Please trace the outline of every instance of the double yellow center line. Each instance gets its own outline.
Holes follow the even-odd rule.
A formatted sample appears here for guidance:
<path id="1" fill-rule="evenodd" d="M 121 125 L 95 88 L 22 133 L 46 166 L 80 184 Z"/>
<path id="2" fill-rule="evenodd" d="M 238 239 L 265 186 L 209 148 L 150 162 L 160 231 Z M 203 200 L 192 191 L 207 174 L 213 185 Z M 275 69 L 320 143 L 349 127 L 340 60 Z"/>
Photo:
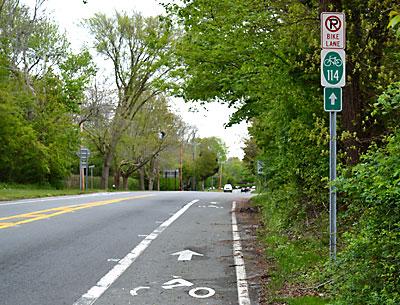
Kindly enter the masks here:
<path id="1" fill-rule="evenodd" d="M 144 195 L 141 195 L 122 198 L 113 199 L 88 203 L 76 205 L 72 205 L 42 210 L 32 212 L 28 213 L 9 216 L 0 218 L 0 229 L 4 229 L 44 219 L 46 219 L 64 214 L 74 212 L 79 210 L 111 204 L 129 200 L 138 199 L 153 196 L 152 194 L 148 194 Z"/>

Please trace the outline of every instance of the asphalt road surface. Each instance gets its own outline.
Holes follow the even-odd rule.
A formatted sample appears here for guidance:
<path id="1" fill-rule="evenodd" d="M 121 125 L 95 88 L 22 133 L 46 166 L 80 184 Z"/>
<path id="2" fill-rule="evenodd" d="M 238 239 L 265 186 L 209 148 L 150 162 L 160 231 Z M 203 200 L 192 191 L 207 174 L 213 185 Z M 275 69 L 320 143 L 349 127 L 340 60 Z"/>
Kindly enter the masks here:
<path id="1" fill-rule="evenodd" d="M 116 305 L 129 304 L 152 305 L 187 305 L 191 304 L 210 305 L 250 304 L 240 250 L 239 232 L 235 225 L 235 213 L 231 213 L 233 202 L 241 197 L 250 195 L 238 193 L 190 192 L 125 192 L 49 198 L 0 203 L 0 305 L 89 305 Z"/>

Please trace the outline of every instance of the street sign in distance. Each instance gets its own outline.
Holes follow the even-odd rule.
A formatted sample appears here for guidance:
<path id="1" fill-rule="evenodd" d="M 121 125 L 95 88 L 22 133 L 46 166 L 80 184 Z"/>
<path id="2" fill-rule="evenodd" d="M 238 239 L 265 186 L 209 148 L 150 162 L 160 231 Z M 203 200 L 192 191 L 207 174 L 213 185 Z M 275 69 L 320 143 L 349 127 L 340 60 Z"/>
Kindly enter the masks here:
<path id="1" fill-rule="evenodd" d="M 257 160 L 257 174 L 262 175 L 264 172 L 264 162 L 260 160 Z"/>
<path id="2" fill-rule="evenodd" d="M 321 50 L 321 85 L 325 87 L 345 87 L 345 50 Z"/>
<path id="3" fill-rule="evenodd" d="M 79 152 L 77 152 L 77 156 L 81 158 L 87 158 L 85 159 L 89 158 L 90 154 L 91 154 L 89 149 L 87 148 L 81 148 Z"/>
<path id="4" fill-rule="evenodd" d="M 345 37 L 345 17 L 344 13 L 323 12 L 321 15 L 321 49 L 344 49 L 346 40 Z"/>
<path id="5" fill-rule="evenodd" d="M 342 88 L 338 88 L 326 87 L 324 89 L 324 110 L 329 112 L 333 111 L 338 112 L 342 111 Z"/>

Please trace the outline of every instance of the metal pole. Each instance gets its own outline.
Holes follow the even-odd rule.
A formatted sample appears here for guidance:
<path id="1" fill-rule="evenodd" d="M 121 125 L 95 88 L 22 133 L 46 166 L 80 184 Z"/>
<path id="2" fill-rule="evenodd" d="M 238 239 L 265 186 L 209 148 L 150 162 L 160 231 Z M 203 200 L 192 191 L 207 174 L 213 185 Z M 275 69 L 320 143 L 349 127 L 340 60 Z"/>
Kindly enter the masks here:
<path id="1" fill-rule="evenodd" d="M 86 190 L 88 190 L 88 186 L 89 182 L 88 181 L 89 173 L 88 160 L 87 163 L 85 170 L 86 178 Z"/>
<path id="2" fill-rule="evenodd" d="M 337 195 L 335 186 L 331 185 L 330 188 L 330 204 L 329 208 L 330 224 L 330 256 L 331 260 L 336 260 L 336 237 L 337 233 L 336 220 L 336 214 L 337 210 L 336 203 Z M 336 179 L 336 158 L 337 154 L 336 147 L 336 112 L 331 111 L 330 114 L 330 183 L 334 182 Z"/>
<path id="3" fill-rule="evenodd" d="M 82 160 L 80 157 L 79 168 L 79 182 L 80 190 L 82 193 Z"/>
<path id="4" fill-rule="evenodd" d="M 179 190 L 182 191 L 183 189 L 183 170 L 182 172 L 183 166 L 183 142 L 181 142 L 180 147 L 180 156 L 179 173 Z"/>

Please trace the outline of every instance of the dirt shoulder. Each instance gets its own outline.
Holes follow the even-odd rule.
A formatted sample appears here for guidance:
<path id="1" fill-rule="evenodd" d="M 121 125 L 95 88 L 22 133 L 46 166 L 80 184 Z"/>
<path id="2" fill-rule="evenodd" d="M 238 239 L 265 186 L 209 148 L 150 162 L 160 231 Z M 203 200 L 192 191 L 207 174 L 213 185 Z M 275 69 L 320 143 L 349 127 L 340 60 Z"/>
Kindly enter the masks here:
<path id="1" fill-rule="evenodd" d="M 250 297 L 253 305 L 261 305 L 265 304 L 264 289 L 266 287 L 268 280 L 267 272 L 268 268 L 266 259 L 265 258 L 265 249 L 263 244 L 257 237 L 257 231 L 262 227 L 259 209 L 251 206 L 249 199 L 243 199 L 238 201 L 237 200 L 236 211 L 236 215 L 239 228 L 242 245 L 242 251 L 245 263 L 247 278 L 248 280 Z"/>

